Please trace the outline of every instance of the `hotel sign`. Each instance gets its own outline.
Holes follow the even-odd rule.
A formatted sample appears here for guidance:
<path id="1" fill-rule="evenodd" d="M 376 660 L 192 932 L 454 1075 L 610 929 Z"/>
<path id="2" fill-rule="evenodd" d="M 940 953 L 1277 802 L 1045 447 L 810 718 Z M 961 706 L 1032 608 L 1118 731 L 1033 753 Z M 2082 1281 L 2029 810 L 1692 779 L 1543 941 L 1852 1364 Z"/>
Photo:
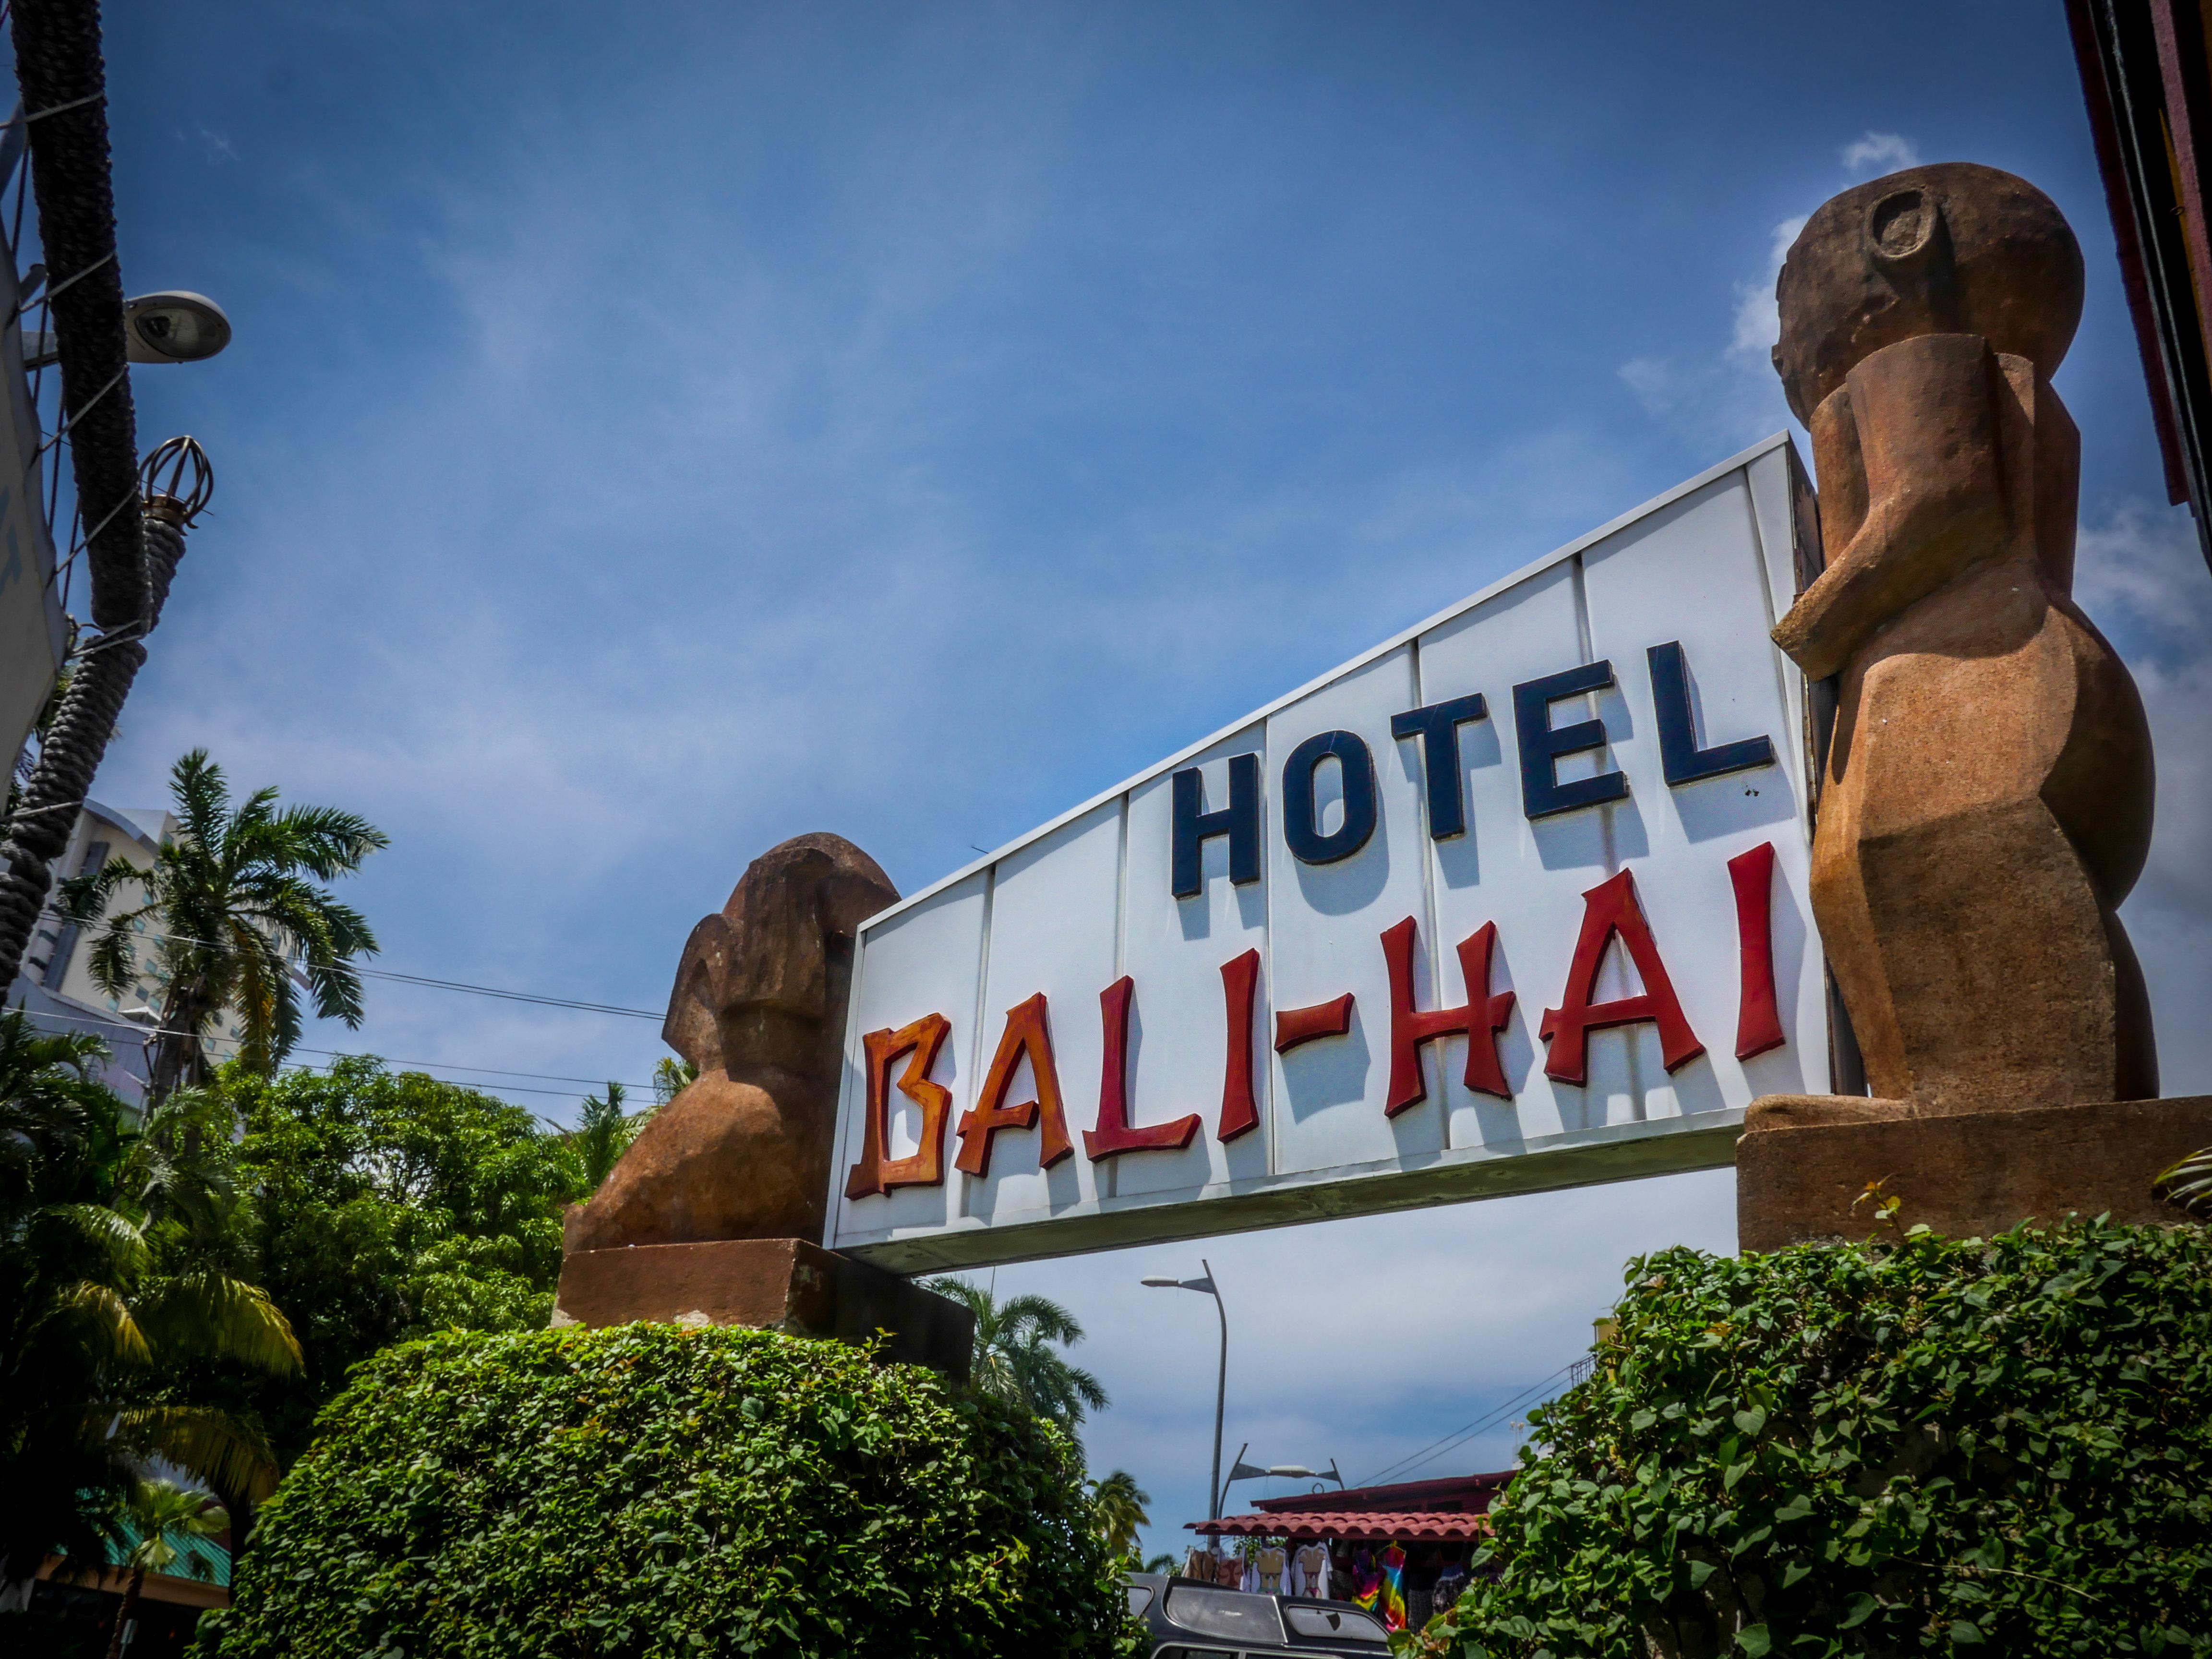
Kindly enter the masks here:
<path id="1" fill-rule="evenodd" d="M 1824 964 L 1809 916 L 1806 685 L 1767 636 L 1809 572 L 1810 496 L 1789 441 L 1778 436 L 1683 485 L 870 920 L 858 935 L 826 1243 L 906 1272 L 961 1267 L 1729 1164 L 1744 1107 L 1759 1095 L 1829 1089 Z"/>

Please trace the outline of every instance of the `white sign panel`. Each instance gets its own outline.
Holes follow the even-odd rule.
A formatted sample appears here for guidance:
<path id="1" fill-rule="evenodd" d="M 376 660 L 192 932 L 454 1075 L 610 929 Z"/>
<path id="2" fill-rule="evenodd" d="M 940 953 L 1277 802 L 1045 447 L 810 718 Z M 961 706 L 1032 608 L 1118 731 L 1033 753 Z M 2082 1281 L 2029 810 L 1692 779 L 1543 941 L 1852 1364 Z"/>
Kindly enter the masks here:
<path id="1" fill-rule="evenodd" d="M 906 1272 L 957 1267 L 1729 1164 L 1744 1107 L 1757 1096 L 1829 1088 L 1825 975 L 1808 901 L 1809 828 L 1803 682 L 1767 636 L 1800 585 L 1802 469 L 1778 435 L 871 920 L 858 939 L 826 1243 Z"/>

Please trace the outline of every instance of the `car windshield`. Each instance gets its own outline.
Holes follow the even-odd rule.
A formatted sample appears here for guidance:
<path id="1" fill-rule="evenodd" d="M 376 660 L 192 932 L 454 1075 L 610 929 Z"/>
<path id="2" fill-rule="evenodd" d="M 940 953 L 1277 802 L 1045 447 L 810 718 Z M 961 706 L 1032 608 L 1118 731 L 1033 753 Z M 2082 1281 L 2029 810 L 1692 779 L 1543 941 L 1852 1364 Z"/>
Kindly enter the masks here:
<path id="1" fill-rule="evenodd" d="M 1176 1583 L 1170 1587 L 1164 1609 L 1169 1620 L 1179 1626 L 1206 1635 L 1270 1645 L 1282 1645 L 1286 1638 L 1275 1597 Z"/>
<path id="2" fill-rule="evenodd" d="M 1381 1648 L 1389 1646 L 1385 1626 L 1372 1616 L 1353 1608 L 1327 1608 L 1308 1606 L 1286 1606 L 1282 1611 L 1293 1636 L 1323 1637 Z"/>

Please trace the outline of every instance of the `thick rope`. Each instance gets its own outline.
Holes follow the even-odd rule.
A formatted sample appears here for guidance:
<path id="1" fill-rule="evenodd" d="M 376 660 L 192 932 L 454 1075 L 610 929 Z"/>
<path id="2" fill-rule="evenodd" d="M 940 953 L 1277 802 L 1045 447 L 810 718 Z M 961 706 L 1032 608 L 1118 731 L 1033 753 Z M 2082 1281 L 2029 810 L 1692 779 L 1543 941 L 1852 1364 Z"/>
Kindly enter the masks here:
<path id="1" fill-rule="evenodd" d="M 145 615 L 147 567 L 142 548 L 135 415 L 127 372 L 122 283 L 117 258 L 99 6 L 91 0 L 15 0 L 10 14 L 17 73 L 25 106 L 41 114 L 29 127 L 29 146 L 44 259 L 49 270 L 75 276 L 52 294 L 51 314 L 58 356 L 64 412 L 82 522 L 102 526 L 88 541 L 93 620 L 104 632 L 125 628 Z"/>
<path id="2" fill-rule="evenodd" d="M 137 674 L 148 657 L 142 634 L 80 658 L 0 850 L 8 867 L 0 875 L 0 988 L 12 986 L 52 884 L 52 864 L 66 848 L 76 821 L 75 813 L 57 810 L 84 800 Z M 145 555 L 141 588 L 150 602 L 144 633 L 156 623 L 185 545 L 181 530 L 165 512 L 145 513 L 141 520 Z"/>

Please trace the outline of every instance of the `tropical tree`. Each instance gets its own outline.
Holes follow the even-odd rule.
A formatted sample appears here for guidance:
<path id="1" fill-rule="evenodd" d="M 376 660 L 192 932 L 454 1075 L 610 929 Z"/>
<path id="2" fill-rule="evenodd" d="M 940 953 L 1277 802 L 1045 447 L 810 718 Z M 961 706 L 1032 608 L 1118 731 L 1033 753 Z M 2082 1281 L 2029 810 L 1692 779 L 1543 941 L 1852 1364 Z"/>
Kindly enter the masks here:
<path id="1" fill-rule="evenodd" d="M 194 1577 L 210 1578 L 213 1573 L 204 1557 L 188 1554 L 176 1540 L 180 1536 L 210 1536 L 222 1532 L 229 1524 L 227 1510 L 210 1494 L 158 1479 L 139 1481 L 121 1518 L 127 1525 L 123 1566 L 130 1575 L 114 1623 L 106 1659 L 119 1659 L 127 1630 L 136 1613 L 148 1573 L 167 1574 L 182 1559 L 189 1559 Z"/>
<path id="2" fill-rule="evenodd" d="M 1032 1294 L 1013 1297 L 1001 1304 L 991 1290 L 955 1277 L 933 1279 L 926 1286 L 966 1305 L 976 1317 L 970 1383 L 980 1390 L 1014 1402 L 1058 1425 L 1079 1443 L 1079 1428 L 1088 1412 L 1105 1409 L 1109 1401 L 1096 1376 L 1073 1364 L 1061 1350 L 1084 1340 L 1082 1328 L 1066 1308 L 1045 1297 Z"/>
<path id="3" fill-rule="evenodd" d="M 121 859 L 62 884 L 60 907 L 66 919 L 99 931 L 88 962 L 93 978 L 108 994 L 123 997 L 141 977 L 137 940 L 142 933 L 155 940 L 151 975 L 161 986 L 157 1038 L 149 1060 L 149 1097 L 158 1099 L 181 1084 L 201 1085 L 210 1073 L 204 1046 L 210 1029 L 226 1008 L 236 1010 L 242 1031 L 239 1060 L 252 1071 L 270 1075 L 299 1040 L 302 1018 L 295 968 L 319 1014 L 358 1027 L 363 1004 L 355 959 L 376 953 L 378 943 L 362 916 L 317 884 L 353 872 L 389 838 L 357 815 L 327 807 L 280 806 L 275 787 L 262 788 L 234 811 L 227 779 L 204 750 L 194 750 L 176 763 L 170 787 L 181 830 L 146 870 Z M 143 902 L 110 910 L 118 894 L 134 884 L 143 888 Z"/>
<path id="4" fill-rule="evenodd" d="M 610 1079 L 604 1095 L 589 1096 L 584 1100 L 577 1127 L 564 1138 L 580 1160 L 586 1193 L 598 1189 L 652 1114 L 650 1110 L 633 1115 L 624 1112 L 625 1091 L 622 1084 Z"/>
<path id="5" fill-rule="evenodd" d="M 0 1021 L 0 1580 L 28 1578 L 47 1554 L 63 1550 L 81 1560 L 99 1559 L 102 1520 L 127 1499 L 143 1462 L 158 1456 L 218 1488 L 255 1498 L 272 1488 L 277 1470 L 257 1424 L 191 1385 L 213 1372 L 241 1369 L 280 1373 L 297 1367 L 301 1352 L 286 1321 L 258 1288 L 225 1268 L 218 1251 L 189 1247 L 196 1230 L 222 1229 L 205 1204 L 218 1200 L 224 1182 L 202 1165 L 229 1157 L 228 1141 L 204 1134 L 188 1149 L 179 1123 L 155 1117 L 143 1133 L 125 1130 L 122 1102 L 90 1079 L 100 1048 L 85 1038 L 44 1036 L 17 1011 Z"/>
<path id="6" fill-rule="evenodd" d="M 1150 1496 L 1139 1487 L 1131 1473 L 1117 1469 L 1091 1483 L 1091 1492 L 1095 1528 L 1115 1557 L 1127 1560 L 1137 1559 L 1139 1531 L 1151 1523 L 1147 1510 Z"/>
<path id="7" fill-rule="evenodd" d="M 262 1264 L 262 1282 L 289 1316 L 304 1347 L 306 1367 L 295 1376 L 244 1379 L 236 1404 L 259 1413 L 284 1464 L 307 1448 L 320 1407 L 343 1387 L 349 1370 L 392 1342 L 447 1328 L 521 1332 L 548 1324 L 562 1262 L 561 1215 L 567 1204 L 587 1195 L 574 1152 L 524 1107 L 419 1073 L 393 1073 L 375 1059 L 350 1056 L 322 1073 L 290 1069 L 267 1079 L 235 1064 L 222 1067 L 206 1092 L 233 1115 L 239 1184 L 252 1192 L 250 1258 Z"/>
<path id="8" fill-rule="evenodd" d="M 664 1055 L 653 1067 L 653 1080 L 656 1109 L 665 1107 L 700 1076 L 698 1067 L 690 1060 Z"/>

